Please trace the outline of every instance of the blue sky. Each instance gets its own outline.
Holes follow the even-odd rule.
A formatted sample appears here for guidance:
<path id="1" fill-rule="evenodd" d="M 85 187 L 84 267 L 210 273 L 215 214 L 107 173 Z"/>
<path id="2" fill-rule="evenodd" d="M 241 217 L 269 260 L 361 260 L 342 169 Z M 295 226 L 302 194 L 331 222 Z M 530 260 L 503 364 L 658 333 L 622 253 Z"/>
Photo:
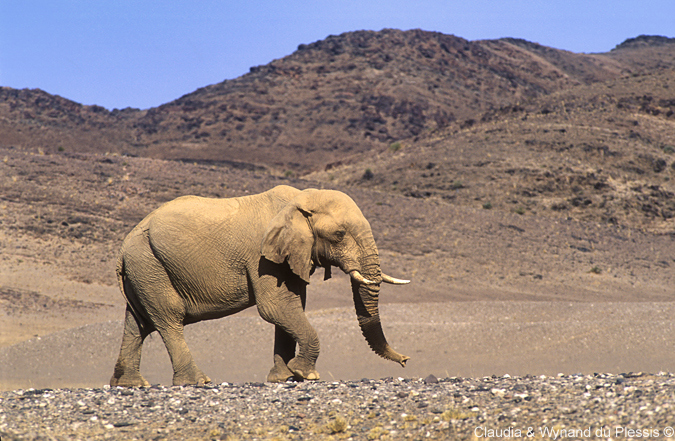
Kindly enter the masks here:
<path id="1" fill-rule="evenodd" d="M 336 1 L 314 0 L 265 1 L 163 0 L 0 0 L 0 85 L 16 88 L 38 88 L 84 104 L 98 104 L 110 109 L 128 107 L 149 108 L 171 101 L 200 87 L 240 76 L 252 66 L 264 64 L 292 53 L 298 45 L 323 39 L 329 35 L 362 29 L 375 30 L 386 28 L 409 29 L 417 28 L 451 34 L 472 40 L 515 37 L 574 52 L 606 52 L 627 38 L 643 34 L 675 36 L 675 0 L 554 0 L 415 0 L 358 0 Z"/>

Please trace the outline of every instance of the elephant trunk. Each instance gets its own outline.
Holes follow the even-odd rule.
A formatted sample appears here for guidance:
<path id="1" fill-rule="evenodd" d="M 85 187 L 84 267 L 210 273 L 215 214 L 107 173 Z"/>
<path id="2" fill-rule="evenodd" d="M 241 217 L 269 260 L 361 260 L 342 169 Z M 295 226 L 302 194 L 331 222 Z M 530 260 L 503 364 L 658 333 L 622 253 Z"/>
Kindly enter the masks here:
<path id="1" fill-rule="evenodd" d="M 404 368 L 406 361 L 410 358 L 394 351 L 387 342 L 382 329 L 379 313 L 378 303 L 380 286 L 379 288 L 379 283 L 375 284 L 363 283 L 353 277 L 351 281 L 355 307 L 358 320 L 362 333 L 372 350 L 381 357 L 400 363 Z M 380 281 L 382 278 L 376 256 L 370 263 L 362 266 L 363 276 L 369 281 Z"/>

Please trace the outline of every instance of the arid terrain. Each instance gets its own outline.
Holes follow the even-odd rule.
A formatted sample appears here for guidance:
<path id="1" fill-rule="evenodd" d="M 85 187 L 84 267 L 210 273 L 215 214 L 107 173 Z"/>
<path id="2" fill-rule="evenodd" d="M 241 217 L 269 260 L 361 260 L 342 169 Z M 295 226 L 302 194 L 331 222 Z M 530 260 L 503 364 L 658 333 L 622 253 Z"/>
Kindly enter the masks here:
<path id="1" fill-rule="evenodd" d="M 413 280 L 408 286 L 383 288 L 381 299 L 384 330 L 393 346 L 413 357 L 405 371 L 376 357 L 359 334 L 346 276 L 325 281 L 315 274 L 309 289 L 308 308 L 323 344 L 318 369 L 327 380 L 411 376 L 475 376 L 675 370 L 675 337 L 672 331 L 675 282 L 675 39 L 643 36 L 627 40 L 606 54 L 577 54 L 515 39 L 476 41 L 431 32 L 386 30 L 343 34 L 301 46 L 289 56 L 255 68 L 242 77 L 205 87 L 155 109 L 109 109 L 79 104 L 40 90 L 0 89 L 0 389 L 100 386 L 108 381 L 120 342 L 124 302 L 116 284 L 114 268 L 119 243 L 137 222 L 162 203 L 184 194 L 230 197 L 261 192 L 279 184 L 342 190 L 352 196 L 371 223 L 386 273 Z M 250 310 L 233 317 L 192 326 L 188 340 L 200 364 L 215 381 L 262 381 L 270 367 L 273 329 Z M 142 369 L 151 383 L 170 383 L 169 360 L 157 337 L 149 342 Z"/>

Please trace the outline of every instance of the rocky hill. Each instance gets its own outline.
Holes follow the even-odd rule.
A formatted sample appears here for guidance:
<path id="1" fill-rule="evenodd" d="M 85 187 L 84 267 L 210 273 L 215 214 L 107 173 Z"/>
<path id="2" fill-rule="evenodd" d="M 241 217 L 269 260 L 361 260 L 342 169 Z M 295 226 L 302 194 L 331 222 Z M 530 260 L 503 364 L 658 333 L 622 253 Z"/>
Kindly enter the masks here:
<path id="1" fill-rule="evenodd" d="M 675 46 L 671 39 L 640 37 L 627 41 L 607 54 L 577 54 L 516 39 L 469 41 L 456 36 L 418 30 L 404 31 L 387 29 L 379 32 L 363 31 L 346 33 L 309 44 L 301 44 L 295 53 L 262 66 L 253 67 L 247 75 L 203 88 L 164 105 L 146 110 L 129 109 L 109 111 L 99 106 L 85 106 L 36 90 L 0 89 L 0 137 L 4 146 L 18 146 L 50 152 L 113 152 L 127 155 L 266 168 L 275 173 L 307 173 L 358 160 L 367 152 L 386 150 L 390 145 L 405 140 L 415 142 L 452 125 L 469 126 L 491 113 L 575 86 L 592 84 L 633 74 L 671 69 L 675 66 Z"/>
<path id="2" fill-rule="evenodd" d="M 603 63 L 595 57 L 574 54 L 508 40 L 472 42 L 457 37 L 430 32 L 385 30 L 380 32 L 358 32 L 329 37 L 325 40 L 301 46 L 294 54 L 266 65 L 252 68 L 250 73 L 238 79 L 206 87 L 172 102 L 149 111 L 137 123 L 138 138 L 147 145 L 150 156 L 167 158 L 213 160 L 217 158 L 241 160 L 301 172 L 335 164 L 370 151 L 386 149 L 391 143 L 404 139 L 423 136 L 432 131 L 444 128 L 454 121 L 465 121 L 490 110 L 577 84 L 618 76 L 622 68 L 610 60 Z"/>

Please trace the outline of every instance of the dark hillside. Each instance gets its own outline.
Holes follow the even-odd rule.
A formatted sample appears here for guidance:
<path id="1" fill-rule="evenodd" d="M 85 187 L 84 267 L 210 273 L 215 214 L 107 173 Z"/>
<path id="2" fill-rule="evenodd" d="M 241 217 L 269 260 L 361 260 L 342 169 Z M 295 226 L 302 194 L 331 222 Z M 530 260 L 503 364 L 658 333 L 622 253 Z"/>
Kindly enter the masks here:
<path id="1" fill-rule="evenodd" d="M 645 75 L 654 73 L 659 70 L 671 70 L 675 68 L 675 38 L 671 38 L 652 35 L 641 35 L 635 38 L 630 38 L 617 46 L 606 54 L 603 55 L 626 66 L 630 66 L 630 72 L 633 74 L 640 74 Z"/>
<path id="2" fill-rule="evenodd" d="M 642 35 L 635 38 L 628 39 L 618 45 L 604 56 L 630 68 L 630 73 L 645 74 L 650 74 L 663 69 L 671 70 L 675 68 L 675 38 Z"/>
<path id="3" fill-rule="evenodd" d="M 675 38 L 671 38 L 663 36 L 651 35 L 641 35 L 634 38 L 630 38 L 619 44 L 612 50 L 614 51 L 660 47 L 675 44 Z"/>
<path id="4" fill-rule="evenodd" d="M 450 128 L 417 143 L 403 143 L 398 150 L 392 149 L 357 164 L 315 174 L 314 178 L 334 183 L 345 183 L 418 198 L 434 198 L 451 204 L 510 211 L 521 214 L 574 219 L 623 225 L 669 233 L 675 233 L 675 76 L 672 71 L 653 75 L 633 76 L 605 82 L 569 88 L 516 107 L 509 107 L 485 115 L 483 120 L 468 128 Z"/>

